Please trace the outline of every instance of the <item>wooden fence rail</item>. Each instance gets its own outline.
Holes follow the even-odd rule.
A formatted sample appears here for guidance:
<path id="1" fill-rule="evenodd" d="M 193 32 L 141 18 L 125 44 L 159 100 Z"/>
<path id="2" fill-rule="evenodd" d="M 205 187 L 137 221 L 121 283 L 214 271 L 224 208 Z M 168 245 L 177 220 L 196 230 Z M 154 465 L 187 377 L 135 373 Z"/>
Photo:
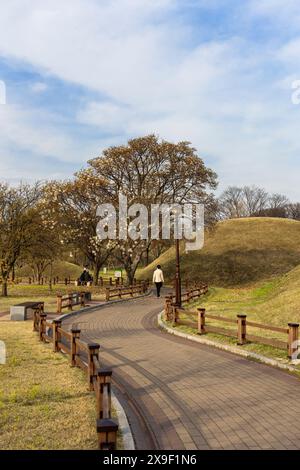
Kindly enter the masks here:
<path id="1" fill-rule="evenodd" d="M 127 286 L 114 288 L 106 288 L 106 301 L 108 301 L 114 298 L 118 298 L 121 299 L 122 297 L 130 295 L 132 297 L 136 294 L 142 294 L 146 293 L 149 287 L 149 282 L 148 280 L 146 281 L 138 281 L 136 285 Z"/>
<path id="2" fill-rule="evenodd" d="M 205 284 L 201 283 L 194 287 L 195 288 L 190 289 L 183 293 L 181 297 L 182 303 L 188 303 L 194 301 L 194 299 L 197 299 L 204 295 L 208 292 L 208 286 Z M 176 300 L 176 295 L 174 294 L 169 294 L 169 295 L 165 297 L 165 311 L 166 317 L 169 321 L 173 312 L 172 308 L 173 308 L 174 301 Z"/>
<path id="3" fill-rule="evenodd" d="M 63 295 L 61 294 L 57 294 L 57 313 L 61 313 L 63 309 L 67 308 L 70 312 L 73 308 L 73 306 L 80 305 L 84 307 L 85 305 L 85 293 L 83 292 L 74 292 L 67 294 Z"/>
<path id="4" fill-rule="evenodd" d="M 238 345 L 243 345 L 249 342 L 255 342 L 260 344 L 269 345 L 281 349 L 286 349 L 289 358 L 296 356 L 299 350 L 299 323 L 295 323 L 289 322 L 286 328 L 262 324 L 247 320 L 247 316 L 243 314 L 237 315 L 236 319 L 226 317 L 219 315 L 207 314 L 205 308 L 198 308 L 196 312 L 184 310 L 178 308 L 172 305 L 171 299 L 167 297 L 165 304 L 165 316 L 167 320 L 172 321 L 173 326 L 180 325 L 184 325 L 196 329 L 199 335 L 210 333 L 214 333 L 236 338 Z M 248 333 L 248 328 L 256 328 L 280 333 L 287 336 L 286 341 L 275 338 L 268 338 Z M 211 325 L 206 322 L 207 318 L 216 322 L 227 323 L 234 325 L 234 329 Z M 183 313 L 186 318 L 184 319 L 180 317 Z"/>
<path id="5" fill-rule="evenodd" d="M 70 359 L 70 365 L 73 367 L 80 367 L 87 375 L 88 386 L 89 390 L 95 392 L 97 417 L 96 422 L 96 429 L 98 437 L 98 445 L 100 450 L 116 450 L 118 425 L 112 418 L 111 411 L 111 383 L 112 371 L 109 369 L 102 369 L 100 364 L 99 355 L 100 345 L 97 343 L 87 343 L 80 339 L 81 330 L 78 328 L 73 328 L 69 331 L 62 329 L 62 320 L 47 321 L 47 314 L 41 309 L 37 309 L 34 316 L 33 327 L 34 331 L 38 332 L 40 341 L 45 342 L 52 343 L 54 352 L 62 352 L 68 355 Z"/>

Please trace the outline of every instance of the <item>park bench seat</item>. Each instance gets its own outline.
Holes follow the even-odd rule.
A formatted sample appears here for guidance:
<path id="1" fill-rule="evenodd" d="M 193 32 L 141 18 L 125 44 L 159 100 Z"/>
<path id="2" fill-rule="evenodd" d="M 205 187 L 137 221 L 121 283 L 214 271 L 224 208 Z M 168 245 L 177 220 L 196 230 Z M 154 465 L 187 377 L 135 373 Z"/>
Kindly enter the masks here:
<path id="1" fill-rule="evenodd" d="M 32 318 L 33 314 L 33 310 L 41 305 L 44 307 L 44 302 L 42 301 L 27 301 L 29 302 L 24 302 L 10 307 L 10 320 L 15 321 L 24 321 L 30 318 Z"/>

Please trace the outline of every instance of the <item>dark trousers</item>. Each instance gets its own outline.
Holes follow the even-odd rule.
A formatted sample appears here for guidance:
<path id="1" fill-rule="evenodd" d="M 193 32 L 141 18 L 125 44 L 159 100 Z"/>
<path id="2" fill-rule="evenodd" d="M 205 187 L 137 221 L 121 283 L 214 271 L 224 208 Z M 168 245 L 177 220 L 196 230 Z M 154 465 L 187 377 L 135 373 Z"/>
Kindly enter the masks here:
<path id="1" fill-rule="evenodd" d="M 160 297 L 160 291 L 163 283 L 161 282 L 157 282 L 155 283 L 157 292 L 157 297 Z"/>

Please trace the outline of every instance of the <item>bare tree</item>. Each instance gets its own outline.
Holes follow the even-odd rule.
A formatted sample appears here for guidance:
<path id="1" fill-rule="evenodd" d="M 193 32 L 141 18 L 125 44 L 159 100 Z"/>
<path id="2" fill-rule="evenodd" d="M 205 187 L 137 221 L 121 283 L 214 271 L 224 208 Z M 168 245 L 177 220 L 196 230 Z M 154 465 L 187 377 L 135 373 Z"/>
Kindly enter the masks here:
<path id="1" fill-rule="evenodd" d="M 224 191 L 219 199 L 219 211 L 222 218 L 238 218 L 247 216 L 246 212 L 245 203 L 243 197 L 243 189 L 235 186 L 230 186 Z"/>
<path id="2" fill-rule="evenodd" d="M 282 209 L 287 207 L 290 203 L 290 202 L 286 196 L 281 194 L 276 193 L 271 195 L 270 195 L 268 199 L 268 208 L 273 209 Z"/>
<path id="3" fill-rule="evenodd" d="M 296 220 L 300 220 L 300 203 L 289 203 L 286 209 L 287 211 L 287 216 L 292 219 Z"/>
<path id="4" fill-rule="evenodd" d="M 264 189 L 254 186 L 244 186 L 242 189 L 243 198 L 245 206 L 246 214 L 250 217 L 257 213 L 258 213 L 266 208 L 268 200 L 268 193 Z"/>
<path id="5" fill-rule="evenodd" d="M 218 200 L 219 206 L 219 213 L 221 218 L 259 217 L 287 217 L 287 207 L 289 203 L 288 199 L 283 195 L 277 193 L 270 195 L 262 188 L 255 186 L 249 186 L 239 187 L 231 186 L 224 191 Z"/>

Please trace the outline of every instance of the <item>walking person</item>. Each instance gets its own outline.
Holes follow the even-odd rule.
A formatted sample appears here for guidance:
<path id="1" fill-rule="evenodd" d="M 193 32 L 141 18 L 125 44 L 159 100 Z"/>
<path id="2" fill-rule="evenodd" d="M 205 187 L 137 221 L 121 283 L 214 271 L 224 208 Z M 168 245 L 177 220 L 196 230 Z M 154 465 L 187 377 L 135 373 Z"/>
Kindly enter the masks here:
<path id="1" fill-rule="evenodd" d="M 164 282 L 164 279 L 163 272 L 160 265 L 157 265 L 157 267 L 153 274 L 153 283 L 156 285 L 157 297 L 160 297 L 160 291 L 162 286 Z"/>

